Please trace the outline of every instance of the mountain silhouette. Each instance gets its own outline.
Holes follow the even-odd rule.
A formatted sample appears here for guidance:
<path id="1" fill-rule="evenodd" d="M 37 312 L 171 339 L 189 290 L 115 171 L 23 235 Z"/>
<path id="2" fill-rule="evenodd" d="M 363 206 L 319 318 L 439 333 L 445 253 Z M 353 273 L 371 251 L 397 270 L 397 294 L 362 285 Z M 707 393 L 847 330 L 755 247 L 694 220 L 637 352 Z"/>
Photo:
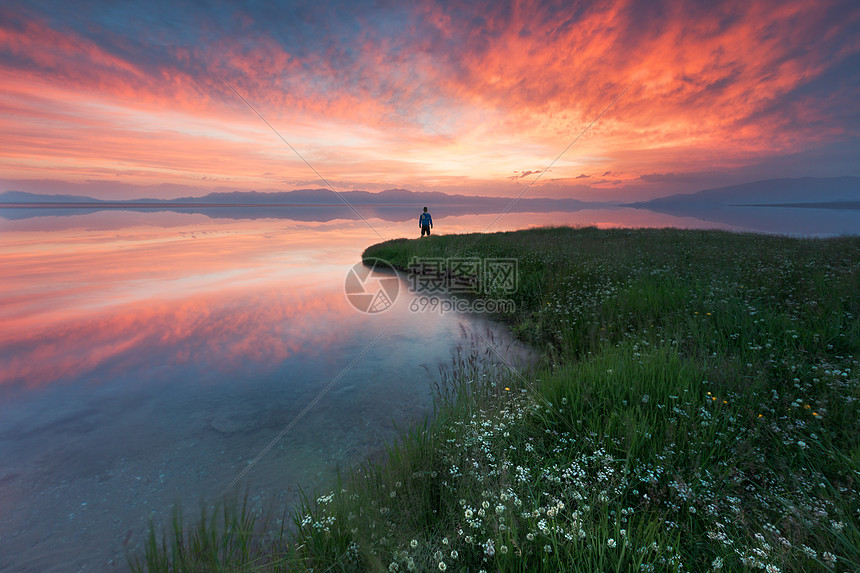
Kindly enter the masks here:
<path id="1" fill-rule="evenodd" d="M 815 205 L 827 203 L 845 203 L 860 202 L 860 177 L 845 176 L 834 178 L 817 178 L 809 177 L 789 179 L 773 179 L 705 190 L 690 194 L 676 194 L 647 201 L 625 204 L 627 206 L 669 212 L 665 209 L 690 209 L 707 208 L 716 206 Z"/>

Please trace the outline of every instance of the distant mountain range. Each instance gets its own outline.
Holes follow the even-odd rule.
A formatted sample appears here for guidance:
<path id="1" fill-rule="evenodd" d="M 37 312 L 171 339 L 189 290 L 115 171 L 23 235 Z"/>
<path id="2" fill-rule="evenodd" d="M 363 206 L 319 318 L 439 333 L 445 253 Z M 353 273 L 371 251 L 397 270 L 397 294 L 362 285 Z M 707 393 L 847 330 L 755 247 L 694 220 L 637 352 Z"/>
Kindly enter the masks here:
<path id="1" fill-rule="evenodd" d="M 432 192 L 415 192 L 403 189 L 394 189 L 376 193 L 361 191 L 334 192 L 326 189 L 304 189 L 284 192 L 218 192 L 199 197 L 187 197 L 172 199 L 101 200 L 90 197 L 71 195 L 46 195 L 15 191 L 10 191 L 0 194 L 0 217 L 10 220 L 44 216 L 76 215 L 111 209 L 126 210 L 167 211 L 204 214 L 212 218 L 248 219 L 283 218 L 292 220 L 324 222 L 338 219 L 355 220 L 363 218 L 376 218 L 397 222 L 413 219 L 423 206 L 429 206 L 435 215 L 455 214 L 463 215 L 495 214 L 510 211 L 520 213 L 568 212 L 614 206 L 614 203 L 594 203 L 568 199 L 522 198 L 512 204 L 513 198 L 470 196 Z M 433 207 L 439 207 L 443 212 L 436 211 Z"/>
<path id="2" fill-rule="evenodd" d="M 860 217 L 855 211 L 860 210 L 860 177 L 775 179 L 701 191 L 693 194 L 668 196 L 649 201 L 622 205 L 683 218 L 691 218 L 748 229 L 769 232 L 785 232 L 786 228 L 800 234 L 857 234 Z"/>
<path id="3" fill-rule="evenodd" d="M 304 189 L 281 192 L 214 192 L 201 197 L 185 197 L 174 199 L 103 200 L 77 195 L 47 195 L 16 191 L 0 192 L 0 218 L 9 219 L 80 214 L 110 209 L 169 211 L 205 214 L 210 217 L 243 219 L 282 218 L 303 221 L 323 221 L 377 217 L 388 221 L 407 221 L 424 205 L 440 216 L 447 214 L 470 215 L 510 212 L 522 213 L 571 212 L 583 210 L 628 207 L 717 222 L 735 221 L 746 218 L 752 221 L 793 216 L 764 207 L 797 207 L 839 210 L 860 210 L 860 177 L 775 179 L 700 191 L 692 194 L 678 194 L 642 202 L 623 204 L 616 202 L 587 202 L 574 199 L 521 198 L 512 204 L 513 198 L 471 196 L 433 192 L 416 192 L 404 189 L 392 189 L 376 193 L 356 190 L 336 193 L 328 189 Z"/>
<path id="4" fill-rule="evenodd" d="M 416 192 L 404 189 L 392 189 L 375 193 L 356 190 L 337 193 L 327 189 L 302 189 L 292 191 L 263 193 L 254 191 L 240 192 L 218 192 L 199 197 L 187 197 L 172 199 L 101 200 L 90 197 L 70 195 L 46 195 L 15 191 L 10 191 L 0 194 L 0 203 L 68 205 L 121 206 L 276 206 L 408 206 L 412 207 L 441 204 L 450 205 L 508 205 L 513 198 L 472 196 L 434 192 Z M 540 206 L 540 211 L 552 206 L 559 210 L 578 209 L 584 206 L 609 205 L 605 203 L 592 203 L 569 199 L 522 198 L 517 201 L 517 209 L 522 210 L 532 206 Z"/>
<path id="5" fill-rule="evenodd" d="M 509 204 L 513 198 L 474 196 L 433 192 L 417 192 L 404 189 L 391 189 L 380 192 L 354 190 L 337 193 L 329 189 L 318 188 L 278 192 L 239 191 L 210 193 L 204 196 L 167 199 L 146 198 L 127 200 L 103 200 L 85 196 L 57 194 L 49 195 L 9 190 L 0 194 L 0 203 L 31 204 L 76 204 L 144 206 L 171 205 L 217 206 L 225 205 L 282 206 L 370 205 L 377 206 L 488 205 Z M 773 179 L 705 190 L 688 194 L 676 194 L 647 201 L 621 204 L 626 207 L 649 208 L 672 206 L 809 205 L 825 203 L 850 203 L 860 201 L 860 177 L 847 176 L 834 178 L 815 178 Z M 518 211 L 540 204 L 541 210 L 556 206 L 560 210 L 617 206 L 618 202 L 589 202 L 566 198 L 554 199 L 523 197 L 516 202 Z"/>
<path id="6" fill-rule="evenodd" d="M 816 178 L 774 179 L 706 190 L 690 194 L 678 194 L 646 201 L 622 205 L 664 212 L 683 210 L 699 210 L 705 208 L 743 206 L 776 206 L 821 207 L 839 204 L 846 206 L 853 204 L 860 206 L 860 177 L 845 176 L 836 178 Z"/>

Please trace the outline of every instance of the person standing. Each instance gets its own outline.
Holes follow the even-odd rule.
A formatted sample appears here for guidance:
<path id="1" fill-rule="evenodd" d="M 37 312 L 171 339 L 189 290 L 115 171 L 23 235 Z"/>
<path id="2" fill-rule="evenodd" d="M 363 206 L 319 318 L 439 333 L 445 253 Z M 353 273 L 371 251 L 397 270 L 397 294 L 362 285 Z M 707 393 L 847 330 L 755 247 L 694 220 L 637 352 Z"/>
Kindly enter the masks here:
<path id="1" fill-rule="evenodd" d="M 425 234 L 429 237 L 431 233 L 429 232 L 433 226 L 432 218 L 429 212 L 427 207 L 424 207 L 423 212 L 419 218 L 419 226 L 421 229 L 421 234 L 422 238 Z"/>

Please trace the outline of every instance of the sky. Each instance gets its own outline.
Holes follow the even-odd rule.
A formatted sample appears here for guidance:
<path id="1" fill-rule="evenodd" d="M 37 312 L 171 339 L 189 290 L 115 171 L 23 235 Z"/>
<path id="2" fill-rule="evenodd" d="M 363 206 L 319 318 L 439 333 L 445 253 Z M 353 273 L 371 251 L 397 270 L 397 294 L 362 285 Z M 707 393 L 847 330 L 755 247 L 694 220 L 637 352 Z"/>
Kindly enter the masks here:
<path id="1" fill-rule="evenodd" d="M 0 7 L 0 190 L 83 194 L 104 199 L 193 196 L 216 190 L 278 191 L 331 186 L 335 191 L 401 189 L 480 195 L 576 198 L 597 201 L 643 199 L 771 178 L 860 175 L 860 6 L 856 0 L 675 0 L 400 2 L 317 0 L 310 2 L 43 1 L 13 2 Z"/>

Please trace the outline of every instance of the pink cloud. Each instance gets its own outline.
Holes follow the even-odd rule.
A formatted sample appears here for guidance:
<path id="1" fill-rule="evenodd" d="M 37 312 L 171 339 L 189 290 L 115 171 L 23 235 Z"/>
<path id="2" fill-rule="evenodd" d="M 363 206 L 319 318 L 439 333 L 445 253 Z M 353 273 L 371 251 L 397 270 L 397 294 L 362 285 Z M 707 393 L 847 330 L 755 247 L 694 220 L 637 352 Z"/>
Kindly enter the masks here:
<path id="1" fill-rule="evenodd" d="M 509 180 L 512 165 L 528 162 L 542 169 L 628 85 L 629 91 L 554 168 L 558 179 L 611 171 L 618 181 L 635 181 L 641 173 L 686 169 L 704 161 L 713 169 L 799 151 L 847 136 L 858 129 L 834 116 L 840 104 L 849 105 L 850 87 L 800 96 L 799 90 L 860 50 L 860 37 L 847 32 L 860 23 L 857 10 L 836 18 L 839 0 L 746 2 L 726 0 L 703 7 L 684 3 L 657 5 L 629 0 L 579 6 L 554 6 L 545 2 L 518 2 L 508 10 L 496 5 L 474 8 L 425 2 L 412 7 L 412 18 L 394 34 L 380 32 L 372 15 L 356 15 L 362 31 L 344 40 L 321 43 L 324 49 L 294 50 L 271 34 L 247 32 L 256 28 L 250 15 L 237 10 L 234 18 L 246 36 L 204 27 L 201 43 L 165 48 L 151 61 L 113 35 L 113 49 L 69 28 L 58 29 L 43 21 L 7 12 L 9 25 L 0 24 L 0 51 L 8 56 L 0 64 L 0 131 L 4 136 L 3 168 L 11 178 L 116 178 L 133 183 L 218 181 L 255 188 L 270 187 L 276 182 L 309 178 L 307 166 L 227 87 L 226 80 L 287 140 L 330 179 L 372 185 L 383 179 L 399 186 L 433 185 L 451 177 L 474 183 Z"/>

